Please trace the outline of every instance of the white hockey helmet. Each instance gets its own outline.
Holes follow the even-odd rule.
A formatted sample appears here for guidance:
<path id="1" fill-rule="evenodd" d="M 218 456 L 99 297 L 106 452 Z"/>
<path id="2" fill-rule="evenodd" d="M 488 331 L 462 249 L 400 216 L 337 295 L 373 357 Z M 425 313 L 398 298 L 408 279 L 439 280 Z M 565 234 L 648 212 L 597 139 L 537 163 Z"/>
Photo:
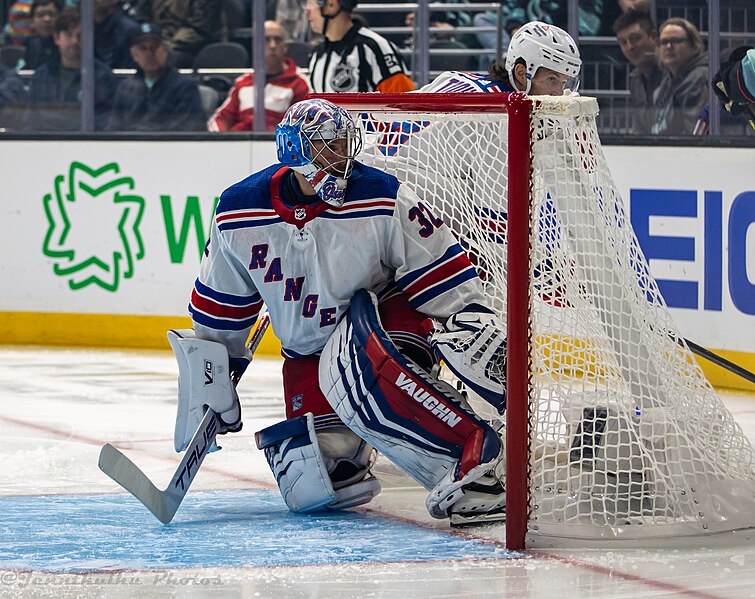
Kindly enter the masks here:
<path id="1" fill-rule="evenodd" d="M 568 77 L 566 88 L 576 92 L 578 86 L 580 69 L 582 63 L 577 45 L 571 36 L 564 30 L 556 26 L 537 21 L 532 21 L 522 26 L 511 39 L 506 56 L 505 67 L 509 75 L 510 83 L 514 84 L 514 66 L 519 60 L 523 61 L 526 69 L 526 90 L 520 90 L 529 93 L 532 80 L 538 68 L 545 67 Z"/>

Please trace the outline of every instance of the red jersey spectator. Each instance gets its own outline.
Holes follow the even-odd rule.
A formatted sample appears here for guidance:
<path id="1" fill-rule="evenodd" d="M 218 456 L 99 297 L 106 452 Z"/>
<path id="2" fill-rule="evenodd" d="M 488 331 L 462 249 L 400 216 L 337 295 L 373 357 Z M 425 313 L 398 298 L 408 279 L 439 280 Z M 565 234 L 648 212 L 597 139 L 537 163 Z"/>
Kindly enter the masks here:
<path id="1" fill-rule="evenodd" d="M 304 99 L 309 92 L 309 85 L 306 78 L 291 58 L 286 57 L 287 45 L 284 31 L 281 25 L 274 21 L 265 21 L 265 110 L 267 130 L 274 130 L 290 105 Z M 208 120 L 208 131 L 247 131 L 253 129 L 255 91 L 254 86 L 254 72 L 240 77 L 236 80 L 225 101 Z"/>

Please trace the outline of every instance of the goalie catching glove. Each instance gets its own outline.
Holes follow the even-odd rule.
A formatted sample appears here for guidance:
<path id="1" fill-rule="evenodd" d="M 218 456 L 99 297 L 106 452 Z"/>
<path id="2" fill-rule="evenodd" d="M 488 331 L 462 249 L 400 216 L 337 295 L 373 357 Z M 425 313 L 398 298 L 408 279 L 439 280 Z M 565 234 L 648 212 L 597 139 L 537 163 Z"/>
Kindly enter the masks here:
<path id="1" fill-rule="evenodd" d="M 505 409 L 506 334 L 498 325 L 497 316 L 490 309 L 473 303 L 463 310 L 449 317 L 441 327 L 437 327 L 431 339 L 431 345 L 452 372 L 474 392 L 496 408 L 501 414 Z"/>

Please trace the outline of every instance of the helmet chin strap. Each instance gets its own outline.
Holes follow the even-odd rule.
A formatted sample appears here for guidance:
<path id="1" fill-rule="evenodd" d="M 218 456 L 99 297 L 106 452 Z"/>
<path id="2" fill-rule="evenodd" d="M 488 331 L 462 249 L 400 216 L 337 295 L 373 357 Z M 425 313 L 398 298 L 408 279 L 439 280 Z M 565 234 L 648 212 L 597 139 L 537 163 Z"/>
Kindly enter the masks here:
<path id="1" fill-rule="evenodd" d="M 523 94 L 528 95 L 530 91 L 532 83 L 532 79 L 527 76 L 526 65 L 524 73 L 524 90 L 520 90 L 515 76 L 516 64 L 509 74 L 510 82 L 515 91 Z"/>
<path id="2" fill-rule="evenodd" d="M 525 73 L 525 80 L 526 84 L 525 85 L 525 89 L 522 93 L 526 94 L 524 95 L 529 95 L 532 85 L 532 78 L 528 77 Z"/>
<path id="3" fill-rule="evenodd" d="M 345 192 L 347 184 L 347 180 L 341 177 L 337 177 L 318 167 L 315 164 L 311 163 L 306 165 L 290 167 L 293 170 L 302 174 L 313 187 L 317 195 L 325 202 L 336 207 L 341 207 L 345 200 Z"/>
<path id="4" fill-rule="evenodd" d="M 336 17 L 343 12 L 343 7 L 339 1 L 338 5 L 338 9 L 336 13 L 332 15 L 325 15 L 325 3 L 324 1 L 320 8 L 320 13 L 324 20 L 323 27 L 322 35 L 325 36 L 327 31 L 328 25 L 330 20 Z"/>
<path id="5" fill-rule="evenodd" d="M 320 12 L 322 17 L 327 20 L 331 19 L 336 17 L 343 12 L 343 8 L 340 4 L 336 13 L 332 15 L 328 15 L 324 14 L 324 6 L 320 7 Z"/>

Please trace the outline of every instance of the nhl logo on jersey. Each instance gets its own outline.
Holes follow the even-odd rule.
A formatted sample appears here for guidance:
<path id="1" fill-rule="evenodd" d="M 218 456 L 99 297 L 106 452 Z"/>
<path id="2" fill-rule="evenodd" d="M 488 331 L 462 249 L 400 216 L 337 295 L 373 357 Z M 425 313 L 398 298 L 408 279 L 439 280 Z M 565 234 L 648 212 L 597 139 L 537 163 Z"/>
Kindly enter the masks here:
<path id="1" fill-rule="evenodd" d="M 297 220 L 303 220 L 306 218 L 307 214 L 306 212 L 306 208 L 296 208 L 294 211 L 294 218 Z"/>
<path id="2" fill-rule="evenodd" d="M 331 86 L 334 92 L 338 93 L 355 90 L 356 85 L 356 80 L 353 66 L 346 64 L 338 64 L 336 66 L 331 79 Z"/>
<path id="3" fill-rule="evenodd" d="M 292 407 L 292 411 L 296 411 L 301 409 L 303 405 L 303 394 L 299 394 L 291 398 Z"/>

